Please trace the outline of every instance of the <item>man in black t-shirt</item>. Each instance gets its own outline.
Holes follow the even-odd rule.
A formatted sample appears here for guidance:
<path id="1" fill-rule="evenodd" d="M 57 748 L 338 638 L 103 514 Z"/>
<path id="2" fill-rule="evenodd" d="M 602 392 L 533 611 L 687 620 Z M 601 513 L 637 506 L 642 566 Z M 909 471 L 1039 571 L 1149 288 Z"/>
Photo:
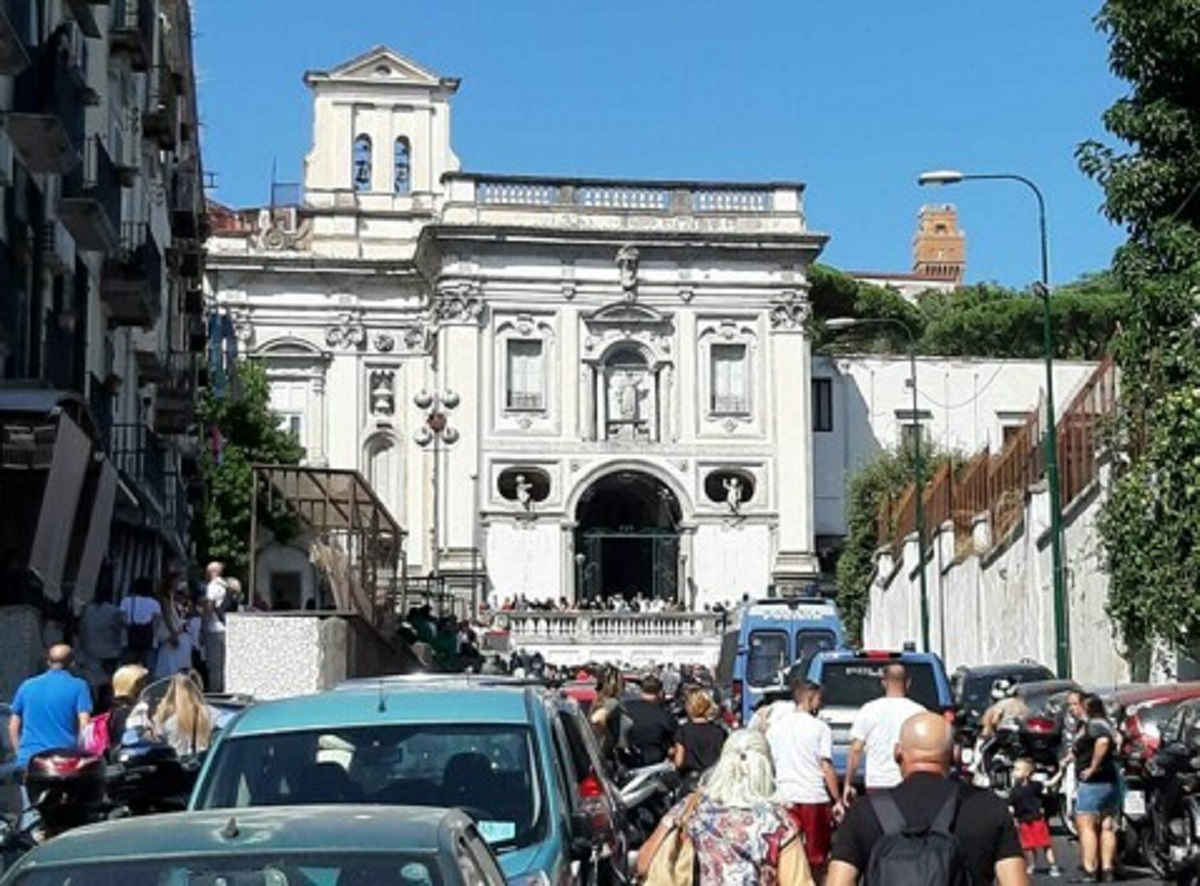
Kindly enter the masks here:
<path id="1" fill-rule="evenodd" d="M 896 751 L 904 781 L 890 791 L 909 828 L 928 827 L 952 792 L 959 791 L 959 803 L 952 830 L 957 840 L 962 859 L 976 884 L 998 884 L 1002 886 L 1027 886 L 1030 882 L 1016 828 L 1007 806 L 995 794 L 947 779 L 953 754 L 953 731 L 944 718 L 931 712 L 912 716 L 904 723 Z M 867 871 L 873 849 L 884 833 L 868 798 L 854 803 L 834 838 L 826 886 L 854 886 Z"/>
<path id="2" fill-rule="evenodd" d="M 678 725 L 667 709 L 663 697 L 663 686 L 658 677 L 651 675 L 642 680 L 640 697 L 624 702 L 625 711 L 631 721 L 626 734 L 626 742 L 633 758 L 631 764 L 637 766 L 657 764 L 665 760 L 675 742 Z"/>

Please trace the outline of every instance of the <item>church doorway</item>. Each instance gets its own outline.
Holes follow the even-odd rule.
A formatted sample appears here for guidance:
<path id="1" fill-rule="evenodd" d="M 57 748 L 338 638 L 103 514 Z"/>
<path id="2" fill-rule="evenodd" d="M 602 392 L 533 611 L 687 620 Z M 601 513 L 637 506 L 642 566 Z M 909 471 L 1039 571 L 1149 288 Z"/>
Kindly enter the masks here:
<path id="1" fill-rule="evenodd" d="M 674 493 L 660 480 L 640 471 L 627 470 L 604 476 L 585 491 L 576 509 L 576 600 L 580 603 L 609 602 L 616 598 L 632 600 L 638 597 L 675 602 L 678 594 L 680 504 Z"/>

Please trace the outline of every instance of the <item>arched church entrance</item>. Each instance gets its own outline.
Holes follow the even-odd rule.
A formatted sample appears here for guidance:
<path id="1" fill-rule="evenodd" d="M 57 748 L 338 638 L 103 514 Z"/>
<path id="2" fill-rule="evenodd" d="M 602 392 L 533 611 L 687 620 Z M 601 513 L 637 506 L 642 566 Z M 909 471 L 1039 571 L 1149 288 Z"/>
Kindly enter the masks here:
<path id="1" fill-rule="evenodd" d="M 618 596 L 630 600 L 640 596 L 674 603 L 678 596 L 680 503 L 670 488 L 653 476 L 637 470 L 622 470 L 599 479 L 582 494 L 576 511 L 576 602 L 609 601 Z"/>

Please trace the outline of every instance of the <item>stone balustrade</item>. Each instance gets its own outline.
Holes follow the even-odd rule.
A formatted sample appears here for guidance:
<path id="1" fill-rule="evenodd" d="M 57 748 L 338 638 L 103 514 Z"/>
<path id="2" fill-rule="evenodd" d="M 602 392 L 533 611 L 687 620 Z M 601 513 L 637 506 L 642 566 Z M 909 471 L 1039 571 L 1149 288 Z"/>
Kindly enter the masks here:
<path id="1" fill-rule="evenodd" d="M 449 192 L 444 215 L 447 222 L 511 221 L 526 224 L 564 224 L 563 215 L 576 217 L 576 226 L 591 227 L 611 226 L 707 230 L 711 228 L 806 233 L 802 198 L 803 186 L 796 183 L 712 183 L 669 181 L 629 181 L 594 179 L 542 178 L 455 173 L 445 177 Z"/>
<path id="2" fill-rule="evenodd" d="M 500 613 L 496 618 L 497 627 L 507 627 L 515 646 L 535 642 L 635 644 L 639 643 L 707 641 L 718 637 L 721 616 L 710 613 L 666 613 L 564 612 L 521 611 Z"/>

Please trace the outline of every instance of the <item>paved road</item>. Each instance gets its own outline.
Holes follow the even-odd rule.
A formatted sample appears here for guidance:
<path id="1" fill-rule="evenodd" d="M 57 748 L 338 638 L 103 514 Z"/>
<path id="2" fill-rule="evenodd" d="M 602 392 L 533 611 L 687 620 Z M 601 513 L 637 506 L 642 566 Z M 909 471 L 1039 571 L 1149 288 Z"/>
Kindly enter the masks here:
<path id="1" fill-rule="evenodd" d="M 1060 884 L 1069 882 L 1078 874 L 1078 845 L 1074 840 L 1070 840 L 1064 832 L 1056 832 L 1054 838 L 1055 846 L 1064 874 L 1063 878 L 1055 879 L 1043 874 L 1039 874 L 1033 878 L 1035 884 Z M 1153 878 L 1146 869 L 1128 868 L 1122 882 L 1137 884 L 1149 884 L 1163 882 Z"/>

